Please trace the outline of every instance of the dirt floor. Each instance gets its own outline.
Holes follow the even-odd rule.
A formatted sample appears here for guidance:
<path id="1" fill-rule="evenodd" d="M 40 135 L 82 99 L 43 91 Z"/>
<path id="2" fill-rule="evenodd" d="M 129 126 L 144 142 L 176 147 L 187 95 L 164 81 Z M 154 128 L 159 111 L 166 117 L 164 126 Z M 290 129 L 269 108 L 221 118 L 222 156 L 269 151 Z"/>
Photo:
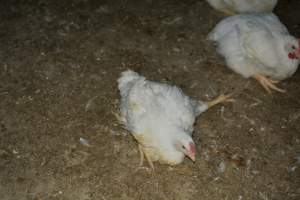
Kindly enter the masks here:
<path id="1" fill-rule="evenodd" d="M 289 92 L 283 94 L 279 93 L 267 94 L 256 81 L 244 79 L 225 67 L 223 59 L 216 54 L 213 44 L 206 40 L 206 36 L 213 27 L 224 15 L 210 8 L 204 0 L 159 0 L 112 1 L 90 0 L 63 0 L 57 1 L 35 0 L 12 0 L 0 2 L 0 180 L 0 195 L 3 200 L 106 200 L 114 199 L 131 200 L 135 199 L 194 200 L 293 200 L 300 199 L 300 70 L 291 78 L 279 84 Z M 128 68 L 133 69 L 152 80 L 166 81 L 180 86 L 186 94 L 198 99 L 209 100 L 221 93 L 234 93 L 235 103 L 217 106 L 199 116 L 195 128 L 194 139 L 197 146 L 197 161 L 193 163 L 187 159 L 180 165 L 172 167 L 155 163 L 155 174 L 145 170 L 135 171 L 139 161 L 137 146 L 131 135 L 126 134 L 117 121 L 113 113 L 118 112 L 119 95 L 116 82 L 120 72 Z M 300 2 L 296 0 L 281 0 L 275 11 L 295 36 L 300 36 Z"/>

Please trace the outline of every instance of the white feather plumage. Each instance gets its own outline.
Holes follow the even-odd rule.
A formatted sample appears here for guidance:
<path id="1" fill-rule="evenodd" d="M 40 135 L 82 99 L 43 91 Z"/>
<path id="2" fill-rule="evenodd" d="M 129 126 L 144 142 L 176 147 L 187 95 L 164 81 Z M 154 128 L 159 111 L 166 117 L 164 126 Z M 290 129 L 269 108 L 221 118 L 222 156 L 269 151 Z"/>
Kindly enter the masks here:
<path id="1" fill-rule="evenodd" d="M 222 11 L 226 13 L 232 13 L 230 14 L 237 13 L 256 12 L 272 12 L 277 3 L 278 0 L 207 0 L 207 1 L 211 6 L 217 10 L 218 10 Z"/>
<path id="2" fill-rule="evenodd" d="M 218 43 L 218 53 L 225 57 L 227 66 L 237 73 L 246 78 L 250 77 L 256 74 L 260 74 L 278 80 L 282 80 L 291 76 L 296 70 L 299 64 L 299 60 L 289 58 L 289 53 L 288 47 L 292 46 L 299 49 L 299 45 L 297 40 L 295 37 L 291 36 L 287 29 L 274 14 L 258 13 L 248 13 L 229 17 L 221 21 L 208 36 L 209 39 Z"/>
<path id="3" fill-rule="evenodd" d="M 146 80 L 145 78 L 130 70 L 129 70 L 122 73 L 120 78 L 118 80 L 119 88 L 121 95 L 121 113 L 123 122 L 126 127 L 133 135 L 138 142 L 143 148 L 144 153 L 153 161 L 157 161 L 173 165 L 179 164 L 183 161 L 185 154 L 176 147 L 176 144 L 180 141 L 187 144 L 193 142 L 192 135 L 194 129 L 193 127 L 196 116 L 207 109 L 208 109 L 208 105 L 206 103 L 199 101 L 194 101 L 184 94 L 178 87 Z"/>

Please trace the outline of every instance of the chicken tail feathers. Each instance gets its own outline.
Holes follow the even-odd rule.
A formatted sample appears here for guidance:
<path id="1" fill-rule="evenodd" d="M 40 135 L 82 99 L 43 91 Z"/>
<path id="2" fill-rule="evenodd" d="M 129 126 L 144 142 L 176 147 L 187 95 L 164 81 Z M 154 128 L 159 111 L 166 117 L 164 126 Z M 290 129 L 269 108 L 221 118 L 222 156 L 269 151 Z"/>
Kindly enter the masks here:
<path id="1" fill-rule="evenodd" d="M 140 79 L 141 76 L 137 73 L 131 70 L 127 70 L 123 72 L 122 72 L 119 79 L 118 80 L 118 87 L 120 91 L 124 90 L 124 89 L 129 87 L 129 85 L 131 85 L 139 79 Z"/>
<path id="2" fill-rule="evenodd" d="M 208 108 L 208 107 L 207 103 L 206 103 L 202 101 L 192 100 L 192 104 L 194 108 L 194 112 L 196 116 L 200 115 L 201 113 L 206 111 Z"/>

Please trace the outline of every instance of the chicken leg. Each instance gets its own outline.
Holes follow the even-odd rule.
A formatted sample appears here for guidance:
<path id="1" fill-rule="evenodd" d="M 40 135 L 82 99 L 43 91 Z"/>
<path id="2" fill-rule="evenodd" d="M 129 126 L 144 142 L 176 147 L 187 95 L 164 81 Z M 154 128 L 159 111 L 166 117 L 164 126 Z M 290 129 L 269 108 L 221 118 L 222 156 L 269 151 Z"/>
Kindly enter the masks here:
<path id="1" fill-rule="evenodd" d="M 139 144 L 138 147 L 140 155 L 140 161 L 138 169 L 143 168 L 144 157 L 146 157 L 146 160 L 148 161 L 150 168 L 151 166 L 152 171 L 154 171 L 154 166 L 152 161 L 147 155 L 144 151 L 142 145 Z"/>
<path id="2" fill-rule="evenodd" d="M 234 98 L 233 100 L 230 95 L 221 95 L 219 96 L 213 100 L 208 102 L 207 103 L 208 108 L 210 108 L 214 106 L 223 102 L 234 102 Z"/>
<path id="3" fill-rule="evenodd" d="M 111 111 L 111 112 L 115 117 L 118 122 L 123 125 L 124 125 L 125 119 L 119 112 Z"/>
<path id="4" fill-rule="evenodd" d="M 138 147 L 140 155 L 140 160 L 139 167 L 142 167 L 143 166 L 144 158 L 144 153 L 142 149 L 142 147 L 139 143 Z"/>
<path id="5" fill-rule="evenodd" d="M 279 88 L 274 84 L 276 84 L 280 81 L 273 80 L 269 78 L 268 78 L 265 76 L 260 74 L 256 74 L 252 77 L 255 79 L 261 84 L 266 91 L 270 94 L 272 93 L 271 89 L 276 91 L 284 93 L 285 92 L 287 91 L 284 90 Z"/>

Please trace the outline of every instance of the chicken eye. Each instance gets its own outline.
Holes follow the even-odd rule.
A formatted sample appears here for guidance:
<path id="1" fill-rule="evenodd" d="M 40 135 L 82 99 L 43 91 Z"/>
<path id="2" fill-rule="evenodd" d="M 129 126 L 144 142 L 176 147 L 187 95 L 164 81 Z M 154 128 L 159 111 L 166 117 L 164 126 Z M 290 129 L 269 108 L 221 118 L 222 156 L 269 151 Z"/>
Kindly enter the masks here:
<path id="1" fill-rule="evenodd" d="M 297 48 L 293 45 L 291 48 L 294 50 Z"/>
<path id="2" fill-rule="evenodd" d="M 182 145 L 182 149 L 186 149 L 184 145 Z"/>

